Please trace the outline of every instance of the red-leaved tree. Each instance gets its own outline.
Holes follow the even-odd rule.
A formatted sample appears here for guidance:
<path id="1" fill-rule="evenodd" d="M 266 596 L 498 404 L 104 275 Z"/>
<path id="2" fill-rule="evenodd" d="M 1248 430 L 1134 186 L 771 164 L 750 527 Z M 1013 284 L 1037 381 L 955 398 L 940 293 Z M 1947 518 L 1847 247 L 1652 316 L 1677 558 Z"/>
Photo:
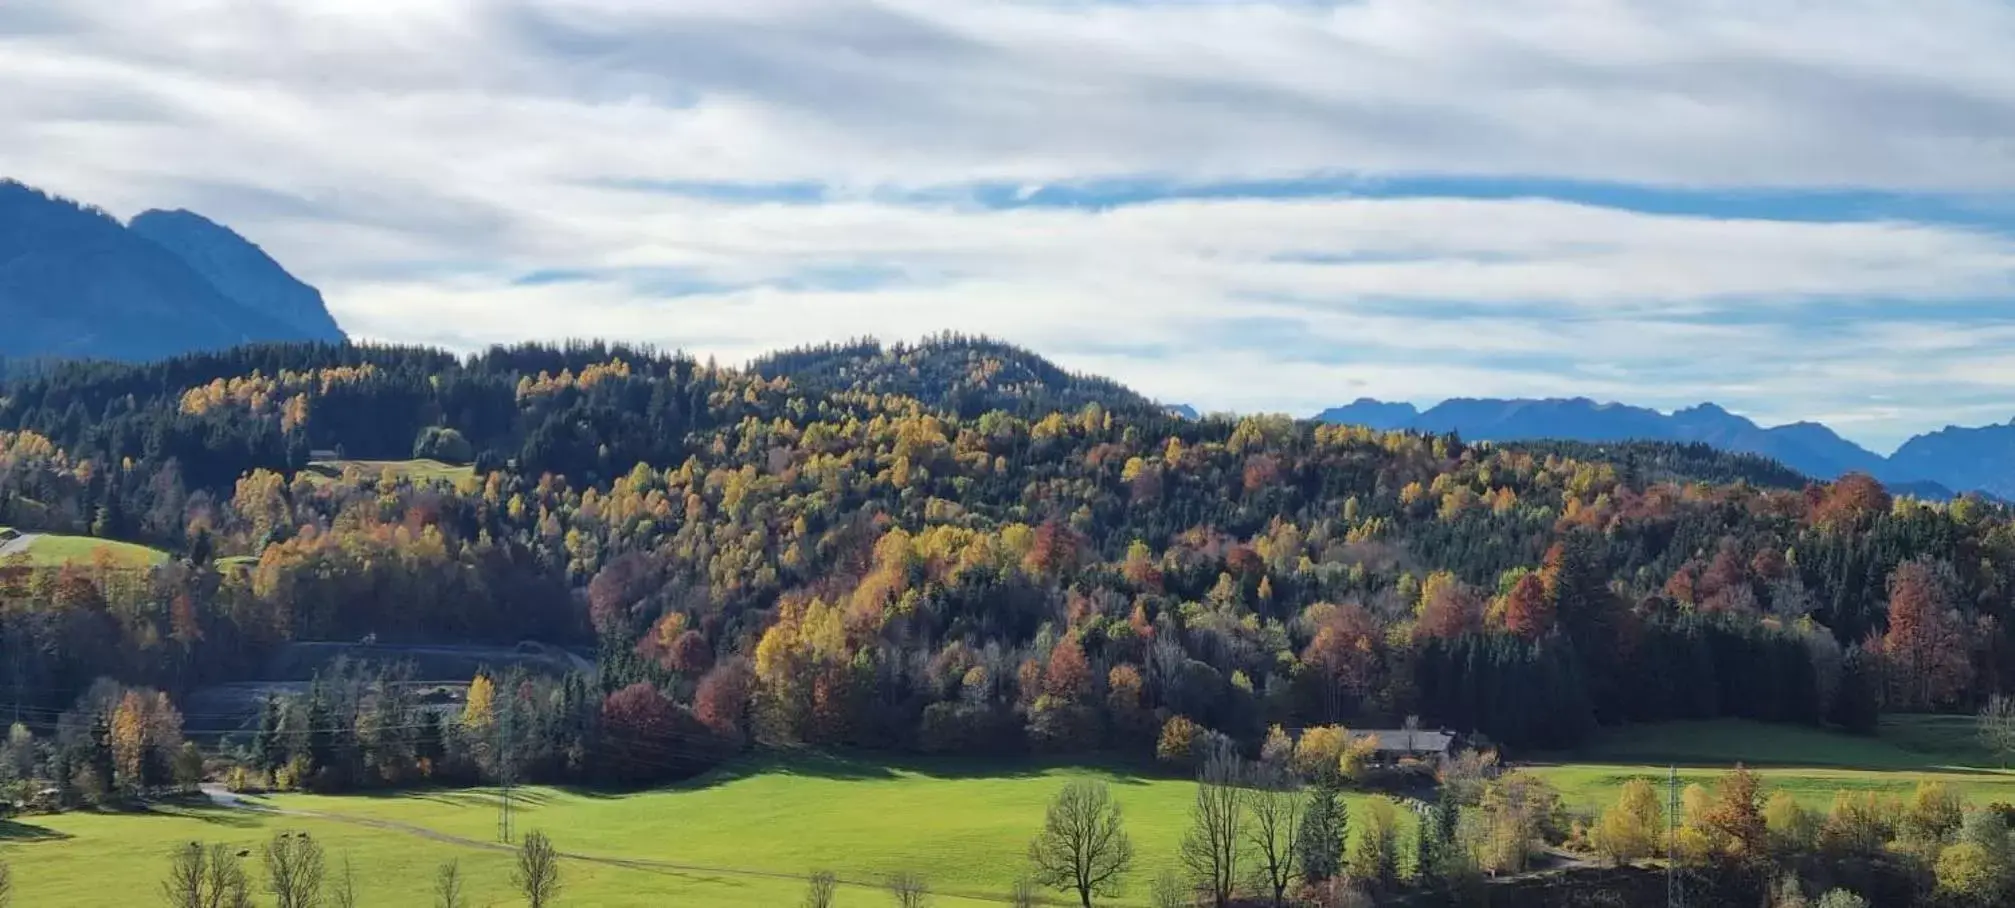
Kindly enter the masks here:
<path id="1" fill-rule="evenodd" d="M 1926 557 L 1899 565 L 1890 576 L 1889 591 L 1888 628 L 1881 645 L 1890 681 L 1890 694 L 1898 707 L 1924 709 L 1953 700 L 1968 684 L 1972 670 L 1963 620 L 1951 603 L 1938 565 Z"/>
<path id="2" fill-rule="evenodd" d="M 694 712 L 701 723 L 729 743 L 738 744 L 746 739 L 748 710 L 756 685 L 755 673 L 747 658 L 735 657 L 722 662 L 706 673 L 700 681 L 694 699 Z"/>
<path id="3" fill-rule="evenodd" d="M 601 709 L 604 772 L 608 778 L 622 783 L 639 784 L 690 777 L 717 764 L 725 752 L 721 740 L 689 710 L 677 704 L 648 682 L 638 682 L 608 695 Z"/>

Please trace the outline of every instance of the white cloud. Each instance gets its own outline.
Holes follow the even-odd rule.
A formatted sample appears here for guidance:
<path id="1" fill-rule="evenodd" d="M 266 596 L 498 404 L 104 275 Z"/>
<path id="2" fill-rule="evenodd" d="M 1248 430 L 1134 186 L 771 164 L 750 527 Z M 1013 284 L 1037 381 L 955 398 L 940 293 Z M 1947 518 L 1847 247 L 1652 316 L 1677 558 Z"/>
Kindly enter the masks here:
<path id="1" fill-rule="evenodd" d="M 126 213 L 186 205 L 238 227 L 327 293 L 339 318 L 362 335 L 453 344 L 590 334 L 656 340 L 739 358 L 780 344 L 951 328 L 993 332 L 1197 405 L 1309 411 L 1363 394 L 1428 401 L 1449 395 L 1582 394 L 1670 406 L 1710 397 L 1770 418 L 1833 414 L 1877 444 L 1954 416 L 2015 410 L 2002 358 L 2011 340 L 1949 310 L 2015 301 L 2015 242 L 2006 234 L 1894 220 L 1836 223 L 1660 216 L 1543 200 L 1359 199 L 1168 201 L 1100 211 L 890 203 L 886 191 L 997 183 L 1025 199 L 1040 186 L 1108 178 L 1287 180 L 1318 174 L 1526 177 L 1680 187 L 1929 191 L 1973 201 L 2015 192 L 2015 9 L 1998 0 L 1687 3 L 1612 0 L 1116 3 L 965 0 L 666 2 L 659 0 L 142 0 L 114 5 L 13 0 L 0 7 L 0 172 Z M 647 182 L 817 183 L 834 189 L 826 204 L 713 201 L 625 187 Z M 608 273 L 603 280 L 514 287 L 514 277 L 555 268 Z M 860 271 L 903 279 L 863 290 L 844 278 Z"/>

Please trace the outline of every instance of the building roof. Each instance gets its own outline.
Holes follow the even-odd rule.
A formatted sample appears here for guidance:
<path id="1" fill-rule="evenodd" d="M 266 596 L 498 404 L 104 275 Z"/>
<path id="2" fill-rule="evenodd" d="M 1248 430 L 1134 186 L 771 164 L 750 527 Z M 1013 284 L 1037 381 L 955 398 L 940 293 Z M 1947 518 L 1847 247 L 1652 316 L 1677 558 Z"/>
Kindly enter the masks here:
<path id="1" fill-rule="evenodd" d="M 1423 753 L 1444 753 L 1451 749 L 1455 738 L 1454 733 L 1441 730 L 1415 729 L 1354 729 L 1349 731 L 1349 738 L 1354 741 L 1376 736 L 1378 750 L 1388 752 Z"/>

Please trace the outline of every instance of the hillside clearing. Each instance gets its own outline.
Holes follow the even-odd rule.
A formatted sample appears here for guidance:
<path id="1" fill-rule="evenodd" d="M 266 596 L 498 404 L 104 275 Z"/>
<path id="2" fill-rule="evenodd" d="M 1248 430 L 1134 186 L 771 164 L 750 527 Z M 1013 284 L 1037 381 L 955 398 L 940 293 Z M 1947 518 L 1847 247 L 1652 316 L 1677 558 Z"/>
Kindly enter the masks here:
<path id="1" fill-rule="evenodd" d="M 1972 737 L 1970 717 L 1894 716 L 1885 720 L 1880 737 L 1864 738 L 1809 728 L 1727 720 L 1667 723 L 1606 730 L 1571 755 L 1558 755 L 1534 762 L 1531 769 L 1558 787 L 1570 809 L 1594 811 L 1612 804 L 1621 786 L 1632 778 L 1649 778 L 1662 783 L 1676 766 L 1681 784 L 1710 784 L 1739 763 L 1757 772 L 1768 789 L 1789 791 L 1808 807 L 1826 808 L 1841 789 L 1906 795 L 1922 781 L 1943 781 L 1974 803 L 2015 802 L 2015 773 L 1981 766 L 1988 760 Z"/>
<path id="2" fill-rule="evenodd" d="M 164 563 L 170 558 L 166 552 L 140 545 L 92 537 L 54 534 L 20 533 L 16 538 L 0 544 L 0 557 L 26 556 L 28 565 L 36 567 L 58 567 L 70 563 L 92 564 L 97 558 L 99 550 L 104 549 L 116 567 L 142 569 Z"/>
<path id="3" fill-rule="evenodd" d="M 454 484 L 475 474 L 471 465 L 458 466 L 431 459 L 412 459 L 392 461 L 347 460 L 314 461 L 302 472 L 312 482 L 326 482 L 340 477 L 353 468 L 365 476 L 375 478 L 387 472 L 417 482 L 443 482 Z"/>

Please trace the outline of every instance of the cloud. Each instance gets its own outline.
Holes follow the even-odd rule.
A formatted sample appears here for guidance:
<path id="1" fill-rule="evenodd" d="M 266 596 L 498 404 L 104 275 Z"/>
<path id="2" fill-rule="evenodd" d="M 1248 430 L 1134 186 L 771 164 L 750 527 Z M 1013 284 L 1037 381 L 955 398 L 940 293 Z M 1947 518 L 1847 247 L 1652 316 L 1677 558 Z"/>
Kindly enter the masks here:
<path id="1" fill-rule="evenodd" d="M 631 0 L 173 0 L 99 5 L 13 0 L 0 8 L 0 172 L 128 214 L 149 207 L 190 207 L 239 228 L 324 291 L 343 324 L 364 335 L 451 345 L 592 334 L 650 340 L 738 358 L 781 345 L 874 333 L 897 339 L 945 328 L 998 333 L 1174 401 L 1305 413 L 1363 394 L 1426 401 L 1454 395 L 1582 394 L 1666 406 L 1710 398 L 1767 419 L 1829 414 L 1877 445 L 1950 419 L 2006 418 L 2015 377 L 2002 368 L 2015 319 L 2015 9 L 1998 0 L 1682 3 L 1617 0 L 1098 3 L 1081 0 L 755 0 L 736 4 Z"/>

